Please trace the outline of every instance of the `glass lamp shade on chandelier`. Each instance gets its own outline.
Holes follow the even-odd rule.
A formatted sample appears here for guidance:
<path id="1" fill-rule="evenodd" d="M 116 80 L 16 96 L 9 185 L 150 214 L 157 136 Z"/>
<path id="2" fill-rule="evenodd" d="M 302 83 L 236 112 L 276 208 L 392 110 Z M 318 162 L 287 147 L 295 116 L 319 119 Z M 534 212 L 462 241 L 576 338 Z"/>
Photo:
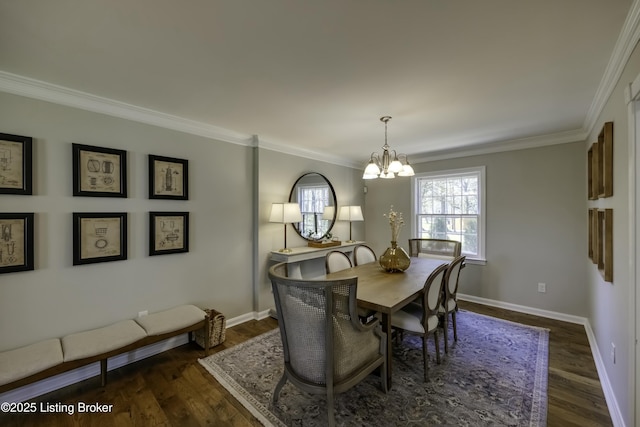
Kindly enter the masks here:
<path id="1" fill-rule="evenodd" d="M 392 179 L 396 176 L 412 176 L 415 174 L 413 169 L 409 163 L 406 154 L 397 154 L 395 150 L 391 150 L 387 142 L 387 124 L 392 117 L 388 116 L 384 116 L 379 119 L 385 124 L 385 142 L 382 147 L 383 151 L 381 155 L 378 153 L 372 153 L 370 160 L 363 174 L 363 179 L 374 179 L 378 178 Z M 401 161 L 402 157 L 404 157 L 404 162 Z"/>

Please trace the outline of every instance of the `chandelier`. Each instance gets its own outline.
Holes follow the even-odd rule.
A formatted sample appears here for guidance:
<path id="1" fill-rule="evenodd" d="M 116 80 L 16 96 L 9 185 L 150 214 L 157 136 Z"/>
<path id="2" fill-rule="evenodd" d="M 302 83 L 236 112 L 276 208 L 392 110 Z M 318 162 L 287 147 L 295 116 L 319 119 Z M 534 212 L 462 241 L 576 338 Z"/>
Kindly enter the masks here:
<path id="1" fill-rule="evenodd" d="M 363 179 L 372 179 L 381 178 L 390 179 L 396 176 L 413 176 L 414 172 L 405 154 L 397 154 L 395 150 L 391 150 L 387 142 L 387 124 L 392 117 L 388 116 L 384 116 L 379 119 L 385 124 L 385 142 L 382 147 L 383 151 L 381 156 L 375 152 L 371 154 L 370 161 L 364 171 Z M 404 163 L 400 160 L 404 156 Z"/>

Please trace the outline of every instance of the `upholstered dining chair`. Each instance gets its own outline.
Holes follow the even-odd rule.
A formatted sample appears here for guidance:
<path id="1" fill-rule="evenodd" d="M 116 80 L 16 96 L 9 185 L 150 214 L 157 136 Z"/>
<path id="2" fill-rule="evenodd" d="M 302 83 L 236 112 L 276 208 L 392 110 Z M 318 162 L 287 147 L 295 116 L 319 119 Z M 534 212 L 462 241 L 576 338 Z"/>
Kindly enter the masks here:
<path id="1" fill-rule="evenodd" d="M 328 424 L 334 426 L 334 396 L 347 390 L 360 382 L 379 367 L 383 392 L 387 392 L 386 338 L 377 319 L 362 325 L 356 314 L 357 277 L 334 280 L 310 280 L 286 278 L 286 263 L 280 263 L 270 268 L 269 273 L 277 312 L 279 329 L 283 346 L 284 372 L 273 392 L 271 403 L 275 404 L 284 385 L 288 381 L 305 392 L 326 395 L 327 402 Z"/>
<path id="2" fill-rule="evenodd" d="M 439 315 L 444 317 L 443 327 L 444 329 L 444 335 L 445 353 L 448 353 L 448 320 L 450 315 L 453 328 L 454 341 L 457 342 L 457 325 L 456 321 L 457 307 L 457 298 L 458 284 L 461 267 L 463 267 L 466 256 L 458 256 L 450 263 L 445 274 L 444 285 L 444 297 L 439 309 Z"/>
<path id="3" fill-rule="evenodd" d="M 427 339 L 429 335 L 433 334 L 435 343 L 436 355 L 436 360 L 439 365 L 440 361 L 440 355 L 438 335 L 438 312 L 442 299 L 442 293 L 444 278 L 448 265 L 443 263 L 433 271 L 426 280 L 424 285 L 423 292 L 420 299 L 409 304 L 392 315 L 391 320 L 392 327 L 398 329 L 402 338 L 404 332 L 417 335 L 422 336 L 422 344 L 424 368 L 424 380 L 428 381 L 428 366 Z"/>
<path id="4" fill-rule="evenodd" d="M 335 250 L 327 253 L 325 257 L 325 268 L 327 274 L 347 269 L 352 267 L 351 261 L 348 255 L 340 251 Z"/>
<path id="5" fill-rule="evenodd" d="M 449 257 L 454 258 L 461 255 L 461 242 L 453 240 L 422 238 L 413 238 L 409 240 L 409 255 L 412 257 L 424 256 L 441 257 Z"/>
<path id="6" fill-rule="evenodd" d="M 376 253 L 368 246 L 364 244 L 360 244 L 354 247 L 354 262 L 355 266 L 370 263 L 377 261 Z"/>

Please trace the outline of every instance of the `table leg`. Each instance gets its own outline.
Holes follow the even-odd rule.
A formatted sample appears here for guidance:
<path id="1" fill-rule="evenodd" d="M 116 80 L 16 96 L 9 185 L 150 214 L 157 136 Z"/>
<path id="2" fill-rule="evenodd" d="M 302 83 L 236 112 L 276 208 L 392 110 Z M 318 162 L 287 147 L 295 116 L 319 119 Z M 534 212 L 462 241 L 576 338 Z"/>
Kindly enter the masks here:
<path id="1" fill-rule="evenodd" d="M 382 313 L 382 327 L 383 331 L 386 335 L 387 339 L 387 356 L 386 354 L 387 362 L 387 379 L 388 389 L 391 390 L 392 386 L 392 360 L 393 356 L 392 347 L 392 334 L 391 319 L 390 314 Z"/>

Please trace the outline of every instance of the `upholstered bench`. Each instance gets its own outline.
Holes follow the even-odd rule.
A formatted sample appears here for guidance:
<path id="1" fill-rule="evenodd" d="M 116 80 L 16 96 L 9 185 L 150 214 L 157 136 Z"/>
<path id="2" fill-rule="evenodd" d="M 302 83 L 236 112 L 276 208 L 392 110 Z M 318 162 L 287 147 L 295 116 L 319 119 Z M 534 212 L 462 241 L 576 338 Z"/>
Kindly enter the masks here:
<path id="1" fill-rule="evenodd" d="M 12 350 L 0 352 L 0 384 L 7 384 L 22 379 L 60 364 L 63 363 L 63 354 L 60 340 L 56 338 L 43 341 Z"/>
<path id="2" fill-rule="evenodd" d="M 204 354 L 208 356 L 210 329 L 209 317 L 206 312 L 193 305 L 184 305 L 131 320 L 126 320 L 104 327 L 67 335 L 61 339 L 51 339 L 9 351 L 0 352 L 0 393 L 88 364 L 99 361 L 101 373 L 101 385 L 106 385 L 107 361 L 111 357 L 185 333 L 189 333 L 189 341 L 193 341 L 193 332 L 204 327 L 205 344 Z"/>

